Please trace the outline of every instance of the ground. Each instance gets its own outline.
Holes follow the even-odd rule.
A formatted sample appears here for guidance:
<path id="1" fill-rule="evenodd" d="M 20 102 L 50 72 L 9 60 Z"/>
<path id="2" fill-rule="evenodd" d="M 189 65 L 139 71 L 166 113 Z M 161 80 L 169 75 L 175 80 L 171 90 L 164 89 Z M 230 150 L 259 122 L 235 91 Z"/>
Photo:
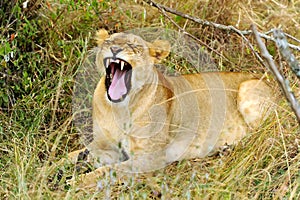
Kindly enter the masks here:
<path id="1" fill-rule="evenodd" d="M 116 182 L 113 176 L 103 179 L 103 189 L 95 193 L 88 191 L 79 191 L 65 184 L 65 180 L 74 173 L 76 167 L 57 165 L 58 161 L 72 151 L 83 147 L 77 130 L 72 120 L 72 97 L 76 74 L 88 51 L 96 45 L 92 37 L 96 29 L 104 28 L 112 33 L 145 27 L 158 27 L 179 30 L 172 22 L 156 9 L 142 1 L 124 0 L 89 0 L 85 1 L 63 0 L 32 0 L 28 1 L 22 0 L 13 1 L 5 0 L 0 3 L 0 39 L 1 43 L 0 50 L 0 156 L 0 199 L 86 199 L 107 197 L 129 199 L 203 199 L 207 198 L 226 199 L 300 199 L 300 176 L 299 172 L 300 158 L 300 144 L 299 125 L 287 102 L 283 99 L 279 102 L 275 116 L 270 117 L 260 128 L 251 131 L 241 142 L 220 154 L 208 158 L 177 162 L 153 174 L 134 177 L 123 182 Z M 260 32 L 266 32 L 279 26 L 283 31 L 296 38 L 300 39 L 300 0 L 271 1 L 223 0 L 218 1 L 206 0 L 166 1 L 158 0 L 164 5 L 199 18 L 225 25 L 232 25 L 241 30 L 249 29 L 251 24 L 256 24 Z M 188 32 L 198 38 L 199 42 L 214 60 L 220 71 L 241 71 L 253 73 L 264 73 L 272 80 L 272 74 L 259 62 L 239 35 L 207 26 L 203 26 L 174 15 L 169 15 L 171 19 Z M 273 41 L 265 41 L 272 56 L 279 63 L 284 74 L 289 80 L 298 99 L 300 95 L 299 82 L 279 55 Z M 191 73 L 191 69 L 183 67 L 175 67 L 181 73 Z M 64 172 L 57 182 L 57 175 L 60 168 Z M 293 51 L 296 56 L 300 61 L 300 51 Z M 255 47 L 255 42 L 252 36 L 247 37 Z M 288 40 L 299 47 L 299 41 Z"/>

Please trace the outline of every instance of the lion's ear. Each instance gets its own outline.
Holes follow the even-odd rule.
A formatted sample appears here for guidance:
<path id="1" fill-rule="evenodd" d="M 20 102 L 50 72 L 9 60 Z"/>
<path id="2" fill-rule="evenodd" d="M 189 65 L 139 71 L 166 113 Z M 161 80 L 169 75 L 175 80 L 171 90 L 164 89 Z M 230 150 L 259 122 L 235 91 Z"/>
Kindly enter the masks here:
<path id="1" fill-rule="evenodd" d="M 149 50 L 150 56 L 152 56 L 154 58 L 154 62 L 157 63 L 159 62 L 168 56 L 170 52 L 171 47 L 169 42 L 164 40 L 157 40 L 152 43 L 148 43 Z"/>
<path id="2" fill-rule="evenodd" d="M 98 46 L 101 46 L 104 40 L 108 38 L 109 36 L 108 32 L 104 29 L 101 29 L 97 31 L 95 35 L 95 39 Z"/>

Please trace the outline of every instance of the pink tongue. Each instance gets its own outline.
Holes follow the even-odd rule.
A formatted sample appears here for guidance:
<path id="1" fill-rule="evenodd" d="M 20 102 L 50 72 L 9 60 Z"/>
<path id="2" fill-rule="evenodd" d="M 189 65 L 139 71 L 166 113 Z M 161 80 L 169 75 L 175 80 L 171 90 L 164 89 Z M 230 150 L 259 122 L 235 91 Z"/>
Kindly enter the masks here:
<path id="1" fill-rule="evenodd" d="M 113 79 L 108 91 L 109 95 L 112 100 L 116 100 L 120 99 L 123 95 L 127 93 L 127 89 L 125 83 L 125 76 L 126 72 L 124 71 L 123 73 L 121 70 L 117 69 L 116 70 L 114 74 Z"/>

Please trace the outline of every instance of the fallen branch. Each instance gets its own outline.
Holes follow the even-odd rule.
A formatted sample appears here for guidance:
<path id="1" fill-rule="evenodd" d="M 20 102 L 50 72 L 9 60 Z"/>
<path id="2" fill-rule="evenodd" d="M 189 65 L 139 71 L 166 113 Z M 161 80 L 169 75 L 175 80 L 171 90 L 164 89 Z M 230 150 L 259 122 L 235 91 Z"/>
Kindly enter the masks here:
<path id="1" fill-rule="evenodd" d="M 261 38 L 254 25 L 252 25 L 252 30 L 254 34 L 256 40 L 262 56 L 265 59 L 266 63 L 266 67 L 270 69 L 274 75 L 282 90 L 297 118 L 299 125 L 300 123 L 300 107 L 299 103 L 295 97 L 289 85 L 289 81 L 285 79 L 281 73 L 279 72 L 278 68 L 273 60 L 271 55 L 269 53 L 265 45 L 262 41 Z"/>
<path id="2" fill-rule="evenodd" d="M 189 36 L 208 48 L 213 52 L 226 59 L 227 59 L 212 48 L 208 46 L 201 41 L 196 37 L 189 33 L 177 24 L 170 16 L 166 14 L 166 10 L 173 10 L 174 13 L 172 14 L 178 13 L 182 14 L 178 16 L 184 15 L 186 14 L 181 13 L 170 8 L 164 6 L 160 4 L 154 3 L 153 1 L 149 1 L 151 2 L 150 5 L 152 5 L 160 10 L 161 13 L 172 23 L 185 34 Z M 243 35 L 246 33 L 248 34 L 249 31 L 241 31 L 233 27 L 228 26 L 228 27 L 223 25 L 210 22 L 200 19 L 195 18 L 196 21 L 198 21 L 198 23 L 206 25 L 211 24 L 215 27 L 218 28 L 220 28 L 227 31 L 232 29 L 233 30 L 241 36 L 251 50 L 254 54 L 261 64 L 263 64 L 263 60 L 251 44 L 250 41 Z"/>
<path id="3" fill-rule="evenodd" d="M 273 32 L 274 37 L 276 42 L 276 44 L 283 58 L 284 58 L 298 78 L 300 78 L 300 66 L 297 60 L 291 51 L 290 51 L 287 40 L 284 33 L 280 30 L 276 29 L 274 29 Z"/>
<path id="4" fill-rule="evenodd" d="M 167 12 L 180 16 L 186 19 L 188 19 L 192 21 L 202 25 L 207 26 L 213 27 L 218 29 L 223 30 L 230 32 L 234 32 L 241 36 L 249 35 L 252 34 L 252 30 L 244 30 L 242 31 L 230 25 L 228 26 L 212 22 L 208 21 L 189 15 L 176 10 L 168 7 L 161 4 L 156 3 L 152 0 L 142 0 L 146 3 L 161 10 L 162 9 Z M 258 33 L 260 37 L 271 41 L 276 42 L 274 38 L 265 34 L 261 33 Z M 291 44 L 287 43 L 289 47 L 298 51 L 300 51 L 300 46 L 298 46 Z"/>
<path id="5" fill-rule="evenodd" d="M 211 51 L 222 57 L 227 60 L 227 58 L 222 55 L 214 49 L 209 46 L 193 35 L 189 33 L 183 28 L 178 25 L 170 16 L 166 14 L 166 12 L 163 8 L 162 9 L 158 3 L 157 6 L 157 7 L 164 16 L 172 23 L 184 34 L 190 37 L 196 41 L 197 41 L 202 45 L 206 47 Z"/>

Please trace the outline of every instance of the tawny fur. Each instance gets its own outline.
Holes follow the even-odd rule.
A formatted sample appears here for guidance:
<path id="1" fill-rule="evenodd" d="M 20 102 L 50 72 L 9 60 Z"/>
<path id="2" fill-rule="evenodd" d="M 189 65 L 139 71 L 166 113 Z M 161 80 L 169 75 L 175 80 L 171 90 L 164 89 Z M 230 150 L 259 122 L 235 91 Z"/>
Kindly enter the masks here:
<path id="1" fill-rule="evenodd" d="M 124 173 L 137 172 L 145 172 L 157 169 L 177 160 L 203 157 L 211 154 L 219 149 L 223 145 L 230 145 L 241 139 L 249 129 L 257 127 L 269 113 L 267 109 L 274 100 L 272 92 L 265 82 L 250 74 L 241 73 L 218 72 L 184 75 L 177 77 L 165 77 L 153 65 L 168 56 L 170 49 L 169 43 L 165 41 L 146 42 L 138 36 L 122 33 L 110 35 L 104 30 L 100 30 L 96 36 L 99 47 L 96 61 L 98 66 L 104 70 L 103 59 L 111 54 L 111 47 L 115 46 L 123 50 L 119 54 L 121 58 L 127 61 L 132 66 L 131 89 L 129 93 L 121 103 L 113 103 L 108 99 L 105 84 L 105 75 L 101 78 L 94 93 L 93 104 L 93 133 L 94 139 L 86 148 L 90 151 L 91 157 L 97 169 L 89 174 L 81 175 L 79 182 L 82 187 L 96 186 L 97 181 L 107 169 L 111 167 Z M 70 159 L 75 160 L 80 150 L 70 155 Z M 129 159 L 121 163 L 125 153 Z"/>

